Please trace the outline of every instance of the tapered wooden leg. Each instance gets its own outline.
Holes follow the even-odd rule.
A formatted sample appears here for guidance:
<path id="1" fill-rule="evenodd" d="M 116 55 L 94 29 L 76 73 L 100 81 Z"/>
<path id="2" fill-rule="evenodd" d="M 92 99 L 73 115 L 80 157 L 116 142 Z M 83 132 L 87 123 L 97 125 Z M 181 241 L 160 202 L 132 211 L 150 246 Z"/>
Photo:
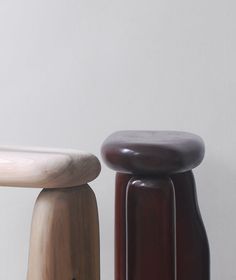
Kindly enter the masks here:
<path id="1" fill-rule="evenodd" d="M 126 253 L 126 195 L 128 183 L 132 176 L 133 175 L 127 174 L 117 173 L 116 178 L 115 204 L 115 280 L 126 280 L 126 260 L 127 262 Z"/>
<path id="2" fill-rule="evenodd" d="M 175 203 L 174 188 L 170 178 L 156 179 L 132 178 L 129 182 L 127 193 L 127 252 L 128 256 L 127 275 L 127 280 L 176 280 L 175 247 Z"/>
<path id="3" fill-rule="evenodd" d="M 98 217 L 96 201 L 93 191 L 88 185 L 84 185 L 78 187 L 62 189 L 44 189 L 40 194 L 35 205 L 32 223 L 28 271 L 27 280 L 99 280 L 99 238 Z"/>
<path id="4" fill-rule="evenodd" d="M 209 247 L 206 232 L 203 224 L 198 205 L 193 174 L 190 170 L 189 172 L 173 175 L 171 177 L 174 185 L 176 197 L 176 212 L 177 218 L 176 222 L 177 234 L 177 280 L 210 280 L 210 264 Z"/>

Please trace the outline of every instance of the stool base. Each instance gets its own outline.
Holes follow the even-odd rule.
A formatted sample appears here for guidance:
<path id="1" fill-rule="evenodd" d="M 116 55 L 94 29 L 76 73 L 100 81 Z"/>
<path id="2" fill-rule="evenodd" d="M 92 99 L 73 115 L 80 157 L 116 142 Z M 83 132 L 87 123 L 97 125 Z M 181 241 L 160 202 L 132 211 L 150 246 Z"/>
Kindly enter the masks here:
<path id="1" fill-rule="evenodd" d="M 29 261 L 27 280 L 99 280 L 100 276 L 99 265 L 99 232 L 97 206 L 95 196 L 91 188 L 87 185 L 82 186 L 62 189 L 44 189 L 39 195 L 35 205 L 32 222 Z"/>
<path id="2" fill-rule="evenodd" d="M 168 176 L 141 176 L 129 174 L 117 173 L 116 178 L 116 198 L 115 221 L 115 280 L 210 280 L 210 256 L 207 236 L 198 205 L 197 200 L 194 178 L 192 171 L 182 173 Z"/>
<path id="3" fill-rule="evenodd" d="M 140 177 L 135 177 L 128 182 L 127 197 L 127 261 L 128 259 L 127 272 L 128 280 L 176 280 L 176 264 L 175 251 L 176 247 L 175 240 L 176 236 L 175 227 L 175 201 L 174 188 L 172 182 L 169 178 L 153 178 L 149 179 Z"/>

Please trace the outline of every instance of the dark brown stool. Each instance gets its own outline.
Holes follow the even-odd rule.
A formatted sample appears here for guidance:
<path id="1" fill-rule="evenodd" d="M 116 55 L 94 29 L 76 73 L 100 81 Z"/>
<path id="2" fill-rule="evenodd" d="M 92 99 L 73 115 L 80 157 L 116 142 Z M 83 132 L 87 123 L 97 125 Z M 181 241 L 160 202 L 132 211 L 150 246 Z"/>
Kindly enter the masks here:
<path id="1" fill-rule="evenodd" d="M 200 164 L 204 156 L 204 143 L 200 137 L 191 133 L 171 131 L 121 131 L 113 134 L 106 139 L 102 147 L 102 155 L 107 165 L 116 171 L 115 232 L 115 280 L 210 280 L 210 274 L 209 247 L 205 230 L 201 217 L 197 201 L 194 178 L 191 170 Z"/>

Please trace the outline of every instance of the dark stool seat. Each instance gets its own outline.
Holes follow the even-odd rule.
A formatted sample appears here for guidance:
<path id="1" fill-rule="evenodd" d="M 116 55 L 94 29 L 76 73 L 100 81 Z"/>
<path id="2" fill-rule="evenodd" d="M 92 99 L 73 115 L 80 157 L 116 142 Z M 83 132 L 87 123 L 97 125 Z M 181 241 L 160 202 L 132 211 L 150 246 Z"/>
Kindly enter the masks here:
<path id="1" fill-rule="evenodd" d="M 198 205 L 194 177 L 192 169 L 201 163 L 204 156 L 204 143 L 200 137 L 191 133 L 172 131 L 118 131 L 107 138 L 102 147 L 102 155 L 108 166 L 117 171 L 115 183 L 115 280 L 122 280 L 210 280 L 210 256 L 207 236 Z"/>
<path id="2" fill-rule="evenodd" d="M 102 154 L 105 161 L 109 167 L 119 172 L 126 173 L 149 175 L 154 174 L 163 173 L 167 174 L 180 173 L 191 170 L 200 164 L 204 156 L 204 144 L 202 139 L 198 136 L 192 133 L 173 131 L 118 131 L 109 136 L 103 144 L 102 149 Z"/>

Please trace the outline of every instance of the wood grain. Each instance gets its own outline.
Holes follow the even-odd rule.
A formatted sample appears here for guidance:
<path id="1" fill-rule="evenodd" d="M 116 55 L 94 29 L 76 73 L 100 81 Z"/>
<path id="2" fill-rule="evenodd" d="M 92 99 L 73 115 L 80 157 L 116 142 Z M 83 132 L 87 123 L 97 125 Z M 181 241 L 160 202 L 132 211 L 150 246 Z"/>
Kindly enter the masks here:
<path id="1" fill-rule="evenodd" d="M 93 190 L 87 185 L 77 187 L 62 189 L 44 189 L 40 194 L 35 205 L 32 223 L 28 273 L 27 280 L 99 280 L 99 238 L 98 217 L 96 201 Z"/>
<path id="2" fill-rule="evenodd" d="M 127 196 L 127 255 L 128 259 L 127 274 L 127 280 L 176 280 L 175 245 L 175 203 L 174 188 L 172 182 L 169 178 L 150 178 L 134 177 L 129 182 Z"/>
<path id="3" fill-rule="evenodd" d="M 35 188 L 62 188 L 83 185 L 95 179 L 99 175 L 101 167 L 98 159 L 93 155 L 89 153 L 75 150 L 63 149 L 42 148 L 32 147 L 34 148 L 26 147 L 9 147 L 0 147 L 0 186 L 30 187 Z"/>

